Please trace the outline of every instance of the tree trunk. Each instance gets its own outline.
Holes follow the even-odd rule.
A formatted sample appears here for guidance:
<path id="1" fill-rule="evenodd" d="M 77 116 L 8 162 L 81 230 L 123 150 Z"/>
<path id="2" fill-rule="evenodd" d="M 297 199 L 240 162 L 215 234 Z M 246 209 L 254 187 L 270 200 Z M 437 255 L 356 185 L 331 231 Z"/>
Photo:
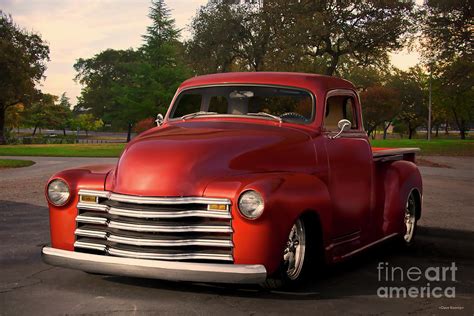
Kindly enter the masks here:
<path id="1" fill-rule="evenodd" d="M 86 135 L 86 139 L 88 136 L 88 130 L 85 130 Z"/>
<path id="2" fill-rule="evenodd" d="M 388 123 L 386 126 L 384 122 L 384 128 L 383 139 L 385 140 L 387 136 L 387 132 L 389 127 L 391 126 L 391 122 L 388 122 Z"/>
<path id="3" fill-rule="evenodd" d="M 409 128 L 409 137 L 407 138 L 412 139 L 413 134 L 414 130 L 415 129 Z"/>
<path id="4" fill-rule="evenodd" d="M 66 130 L 67 129 L 63 128 L 63 136 L 66 136 Z"/>
<path id="5" fill-rule="evenodd" d="M 445 134 L 448 135 L 449 134 L 448 125 L 448 121 L 446 121 L 445 124 Z"/>
<path id="6" fill-rule="evenodd" d="M 37 125 L 35 125 L 34 130 L 32 136 L 35 136 L 37 128 Z"/>
<path id="7" fill-rule="evenodd" d="M 332 56 L 331 64 L 326 69 L 326 75 L 331 76 L 333 76 L 336 70 L 337 66 L 339 62 L 339 55 L 336 54 Z"/>
<path id="8" fill-rule="evenodd" d="M 132 124 L 133 123 L 129 123 L 128 126 L 127 139 L 127 143 L 130 142 L 131 138 Z"/>
<path id="9" fill-rule="evenodd" d="M 436 125 L 435 133 L 435 137 L 438 137 L 439 133 L 439 131 L 440 125 L 438 125 L 440 124 Z"/>
<path id="10" fill-rule="evenodd" d="M 2 104 L 0 107 L 0 145 L 6 144 L 5 133 L 4 127 L 5 125 L 5 110 L 6 110 Z"/>
<path id="11" fill-rule="evenodd" d="M 466 138 L 466 130 L 464 129 L 460 129 L 460 135 L 462 140 L 465 140 Z"/>

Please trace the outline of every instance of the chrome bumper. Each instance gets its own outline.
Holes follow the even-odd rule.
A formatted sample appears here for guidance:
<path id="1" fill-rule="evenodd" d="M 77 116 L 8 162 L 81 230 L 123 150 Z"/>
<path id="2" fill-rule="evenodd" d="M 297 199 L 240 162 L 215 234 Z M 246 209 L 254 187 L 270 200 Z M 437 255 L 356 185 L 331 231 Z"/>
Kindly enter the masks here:
<path id="1" fill-rule="evenodd" d="M 178 262 L 141 259 L 126 258 L 102 255 L 97 255 L 63 250 L 50 247 L 42 247 L 42 257 L 43 261 L 51 265 L 81 270 L 89 272 L 125 276 L 180 281 L 227 283 L 255 284 L 264 282 L 266 278 L 266 268 L 262 265 L 223 264 Z"/>

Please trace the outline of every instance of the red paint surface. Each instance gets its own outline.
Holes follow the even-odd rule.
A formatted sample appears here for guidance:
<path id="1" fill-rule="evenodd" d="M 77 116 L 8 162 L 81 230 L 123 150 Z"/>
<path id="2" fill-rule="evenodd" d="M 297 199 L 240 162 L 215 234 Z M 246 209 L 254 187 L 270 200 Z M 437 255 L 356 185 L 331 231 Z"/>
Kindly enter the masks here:
<path id="1" fill-rule="evenodd" d="M 345 80 L 324 76 L 288 73 L 230 73 L 198 77 L 185 81 L 178 90 L 205 85 L 232 84 L 253 84 L 280 85 L 306 89 L 315 96 L 316 116 L 313 122 L 307 125 L 291 124 L 256 118 L 222 118 L 214 117 L 169 121 L 167 116 L 162 127 L 153 128 L 137 137 L 127 146 L 117 166 L 94 167 L 60 172 L 51 178 L 61 178 L 68 182 L 73 192 L 70 203 L 60 208 L 50 205 L 52 247 L 73 250 L 77 195 L 77 191 L 82 188 L 111 191 L 124 194 L 147 196 L 201 196 L 230 198 L 232 202 L 234 252 L 235 264 L 264 264 L 270 274 L 278 267 L 289 231 L 297 218 L 308 211 L 320 218 L 326 261 L 336 261 L 345 254 L 393 233 L 404 234 L 403 215 L 405 202 L 410 191 L 415 187 L 422 193 L 421 175 L 412 161 L 374 162 L 372 158 L 372 149 L 365 133 L 360 128 L 339 139 L 330 139 L 322 127 L 324 103 L 327 92 L 333 89 L 354 89 L 353 85 Z M 265 210 L 261 217 L 254 221 L 242 218 L 236 206 L 240 193 L 248 189 L 257 190 L 264 196 Z M 338 246 L 338 242 L 354 232 L 360 236 L 355 241 Z"/>

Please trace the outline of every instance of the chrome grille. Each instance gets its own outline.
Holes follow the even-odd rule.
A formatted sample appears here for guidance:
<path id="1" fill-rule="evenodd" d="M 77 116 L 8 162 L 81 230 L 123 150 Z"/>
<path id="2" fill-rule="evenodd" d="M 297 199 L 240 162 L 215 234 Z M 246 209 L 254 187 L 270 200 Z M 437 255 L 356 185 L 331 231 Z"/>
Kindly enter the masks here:
<path id="1" fill-rule="evenodd" d="M 233 250 L 230 200 L 226 199 L 194 197 L 170 198 L 143 197 L 124 195 L 103 191 L 79 190 L 79 201 L 77 206 L 75 251 L 134 258 L 181 261 L 233 261 Z"/>

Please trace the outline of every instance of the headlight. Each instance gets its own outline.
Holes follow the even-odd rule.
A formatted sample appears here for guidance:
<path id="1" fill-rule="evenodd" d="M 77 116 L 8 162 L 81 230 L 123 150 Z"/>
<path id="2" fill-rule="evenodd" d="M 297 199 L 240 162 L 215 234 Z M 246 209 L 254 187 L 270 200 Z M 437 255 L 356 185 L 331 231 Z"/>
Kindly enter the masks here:
<path id="1" fill-rule="evenodd" d="M 70 195 L 70 191 L 68 186 L 66 182 L 64 181 L 59 179 L 55 179 L 49 183 L 47 191 L 49 201 L 56 206 L 61 206 L 65 204 L 69 199 Z"/>
<path id="2" fill-rule="evenodd" d="M 239 210 L 244 217 L 251 219 L 255 219 L 259 217 L 263 212 L 264 206 L 264 202 L 262 196 L 257 192 L 252 190 L 248 190 L 241 194 L 238 204 Z"/>

